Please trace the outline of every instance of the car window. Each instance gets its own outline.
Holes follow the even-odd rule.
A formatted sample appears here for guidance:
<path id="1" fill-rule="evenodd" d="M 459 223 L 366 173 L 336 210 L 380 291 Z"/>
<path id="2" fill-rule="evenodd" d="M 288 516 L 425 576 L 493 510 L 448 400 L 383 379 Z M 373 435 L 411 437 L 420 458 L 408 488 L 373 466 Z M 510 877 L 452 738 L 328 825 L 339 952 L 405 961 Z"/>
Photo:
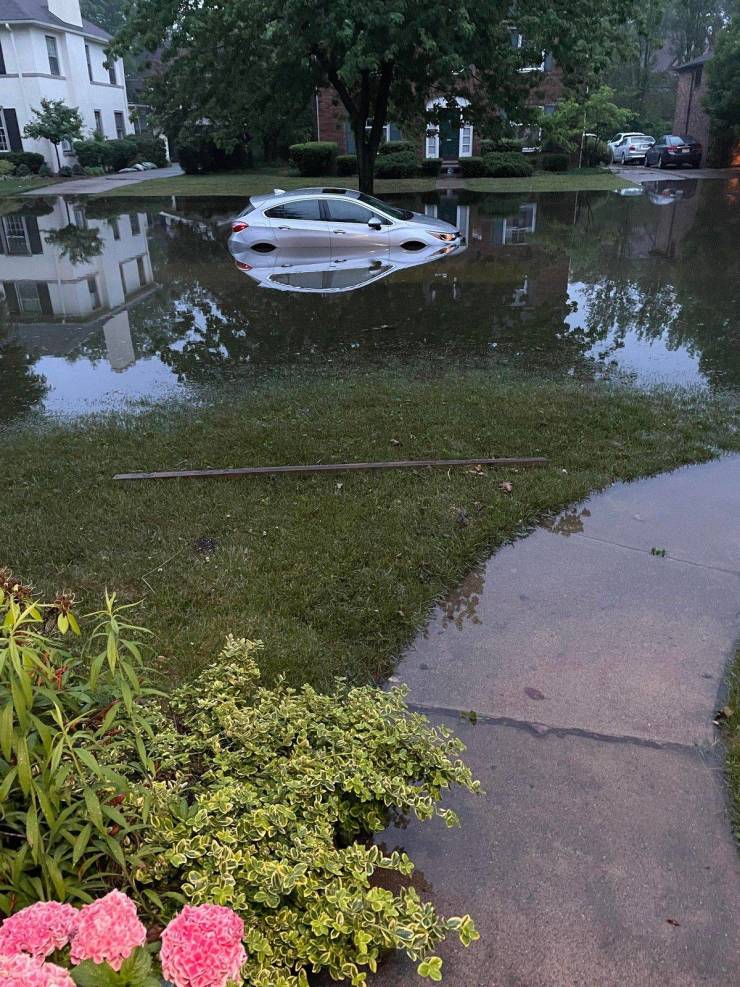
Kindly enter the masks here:
<path id="1" fill-rule="evenodd" d="M 270 218 L 298 220 L 318 221 L 321 220 L 319 199 L 305 199 L 279 204 L 265 211 L 265 215 Z"/>
<path id="2" fill-rule="evenodd" d="M 670 146 L 677 146 L 683 144 L 684 142 L 682 138 L 675 135 L 671 135 L 666 137 L 666 143 Z"/>
<path id="3" fill-rule="evenodd" d="M 329 200 L 327 204 L 328 205 L 330 217 L 333 222 L 367 224 L 371 218 L 379 218 L 368 209 L 354 202 L 349 201 Z"/>

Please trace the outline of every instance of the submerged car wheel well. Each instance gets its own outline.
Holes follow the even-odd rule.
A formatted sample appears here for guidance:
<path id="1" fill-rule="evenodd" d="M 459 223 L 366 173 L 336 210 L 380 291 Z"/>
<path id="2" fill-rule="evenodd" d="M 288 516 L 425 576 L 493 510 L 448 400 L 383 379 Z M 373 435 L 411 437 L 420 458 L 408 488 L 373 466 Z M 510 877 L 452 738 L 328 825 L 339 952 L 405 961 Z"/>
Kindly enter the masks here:
<path id="1" fill-rule="evenodd" d="M 427 245 L 421 241 L 417 240 L 410 240 L 401 244 L 401 247 L 406 250 L 413 251 L 418 251 L 424 249 Z"/>
<path id="2" fill-rule="evenodd" d="M 259 242 L 252 245 L 251 248 L 254 251 L 258 253 L 268 253 L 274 251 L 276 248 L 275 244 L 267 242 Z"/>

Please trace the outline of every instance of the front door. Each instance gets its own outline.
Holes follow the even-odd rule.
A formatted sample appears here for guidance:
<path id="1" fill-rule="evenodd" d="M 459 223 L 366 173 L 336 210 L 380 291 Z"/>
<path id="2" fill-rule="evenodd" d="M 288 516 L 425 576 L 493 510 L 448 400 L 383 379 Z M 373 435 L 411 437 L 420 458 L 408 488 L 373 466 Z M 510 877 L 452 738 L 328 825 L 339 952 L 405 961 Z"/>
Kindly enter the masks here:
<path id="1" fill-rule="evenodd" d="M 450 112 L 441 117 L 439 125 L 439 138 L 440 156 L 442 160 L 458 160 L 459 154 L 460 120 L 457 114 Z"/>

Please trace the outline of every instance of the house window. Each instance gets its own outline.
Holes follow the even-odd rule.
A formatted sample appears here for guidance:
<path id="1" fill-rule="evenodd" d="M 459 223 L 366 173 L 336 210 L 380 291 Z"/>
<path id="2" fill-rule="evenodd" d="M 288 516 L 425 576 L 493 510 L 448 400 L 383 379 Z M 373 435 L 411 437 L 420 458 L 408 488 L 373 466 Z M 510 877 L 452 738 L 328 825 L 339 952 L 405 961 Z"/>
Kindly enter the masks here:
<path id="1" fill-rule="evenodd" d="M 86 229 L 88 225 L 84 207 L 80 205 L 75 205 L 73 208 L 74 224 L 80 229 Z"/>
<path id="2" fill-rule="evenodd" d="M 115 123 L 116 135 L 119 140 L 125 138 L 125 133 L 124 114 L 121 112 L 115 112 Z"/>
<path id="3" fill-rule="evenodd" d="M 144 262 L 142 257 L 137 257 L 137 268 L 140 287 L 144 287 L 146 284 L 146 274 Z"/>
<path id="4" fill-rule="evenodd" d="M 95 277 L 91 277 L 87 279 L 87 283 L 92 305 L 92 309 L 97 309 L 101 307 L 100 297 L 97 284 L 97 281 Z"/>
<path id="5" fill-rule="evenodd" d="M 139 217 L 137 213 L 130 213 L 129 216 L 131 228 L 132 236 L 140 235 L 141 229 Z"/>
<path id="6" fill-rule="evenodd" d="M 472 156 L 472 140 L 473 128 L 469 125 L 463 125 L 460 130 L 460 140 L 459 153 L 461 157 L 468 157 Z"/>
<path id="7" fill-rule="evenodd" d="M 46 36 L 45 38 L 48 56 L 50 74 L 57 77 L 61 76 L 60 63 L 56 39 L 52 36 Z"/>
<path id="8" fill-rule="evenodd" d="M 3 223 L 8 254 L 14 256 L 26 256 L 31 254 L 31 252 L 26 227 L 22 216 L 11 215 L 4 218 Z"/>
<path id="9" fill-rule="evenodd" d="M 104 136 L 102 117 L 101 110 L 94 110 L 95 128 L 96 133 L 100 136 Z"/>
<path id="10" fill-rule="evenodd" d="M 109 79 L 111 85 L 117 85 L 117 80 L 115 63 L 111 63 L 108 69 Z"/>
<path id="11" fill-rule="evenodd" d="M 0 151 L 8 151 L 11 149 L 8 137 L 8 132 L 3 111 L 0 109 Z"/>
<path id="12" fill-rule="evenodd" d="M 6 73 L 6 69 L 3 48 L 2 50 L 2 45 L 0 42 L 0 74 L 5 75 Z"/>
<path id="13" fill-rule="evenodd" d="M 39 290 L 39 285 L 35 282 L 17 282 L 16 287 L 17 296 L 20 310 L 24 315 L 34 315 L 42 313 L 42 308 Z"/>
<path id="14" fill-rule="evenodd" d="M 113 232 L 114 240 L 120 240 L 120 229 L 117 217 L 110 220 L 110 224 Z"/>
<path id="15" fill-rule="evenodd" d="M 93 74 L 91 58 L 91 53 L 89 45 L 85 43 L 85 52 L 87 68 L 88 75 L 89 81 L 93 82 Z"/>
<path id="16" fill-rule="evenodd" d="M 72 144 L 68 139 L 64 139 L 61 143 L 63 154 L 69 156 L 74 155 L 74 150 Z"/>

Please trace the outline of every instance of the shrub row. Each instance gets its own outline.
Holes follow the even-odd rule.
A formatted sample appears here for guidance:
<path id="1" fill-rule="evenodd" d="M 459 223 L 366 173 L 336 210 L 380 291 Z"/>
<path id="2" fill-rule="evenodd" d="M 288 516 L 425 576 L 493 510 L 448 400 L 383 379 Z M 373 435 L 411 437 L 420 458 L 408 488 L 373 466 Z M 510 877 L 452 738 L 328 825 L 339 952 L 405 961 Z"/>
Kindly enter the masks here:
<path id="1" fill-rule="evenodd" d="M 22 166 L 28 168 L 28 173 L 38 174 L 41 168 L 45 163 L 45 159 L 43 155 L 38 153 L 21 151 L 23 152 L 6 152 L 0 153 L 0 162 L 6 162 L 12 165 L 14 170 Z"/>
<path id="2" fill-rule="evenodd" d="M 83 168 L 105 168 L 116 171 L 141 161 L 150 161 L 162 168 L 166 163 L 166 154 L 164 142 L 156 137 L 144 135 L 129 135 L 122 139 L 104 140 L 98 137 L 75 142 L 74 149 L 80 164 Z"/>

